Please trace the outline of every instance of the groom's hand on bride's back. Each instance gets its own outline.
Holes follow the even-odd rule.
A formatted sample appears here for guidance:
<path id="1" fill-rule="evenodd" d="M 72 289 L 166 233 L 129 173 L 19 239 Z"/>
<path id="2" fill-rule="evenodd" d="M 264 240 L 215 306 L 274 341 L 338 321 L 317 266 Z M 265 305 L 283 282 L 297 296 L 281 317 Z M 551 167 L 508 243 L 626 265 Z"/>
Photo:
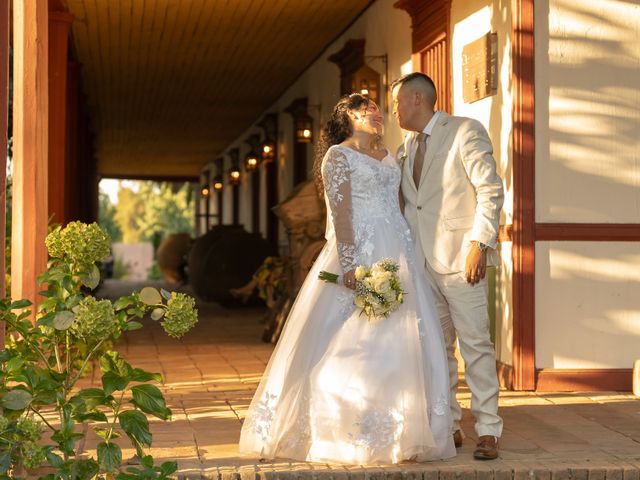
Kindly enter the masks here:
<path id="1" fill-rule="evenodd" d="M 475 241 L 472 241 L 466 260 L 465 269 L 465 276 L 468 283 L 474 285 L 480 282 L 485 277 L 486 271 L 486 256 L 487 258 L 486 250 L 482 250 Z"/>

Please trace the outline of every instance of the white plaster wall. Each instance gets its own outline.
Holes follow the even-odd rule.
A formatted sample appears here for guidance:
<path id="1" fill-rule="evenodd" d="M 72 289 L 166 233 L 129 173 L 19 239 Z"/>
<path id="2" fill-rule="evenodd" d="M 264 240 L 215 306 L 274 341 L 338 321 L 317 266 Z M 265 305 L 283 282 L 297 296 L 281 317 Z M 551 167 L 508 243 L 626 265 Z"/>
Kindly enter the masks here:
<path id="1" fill-rule="evenodd" d="M 319 57 L 284 93 L 274 104 L 264 112 L 278 112 L 279 186 L 279 199 L 284 199 L 292 190 L 293 165 L 291 156 L 293 151 L 293 122 L 291 116 L 284 111 L 295 98 L 308 97 L 309 113 L 314 119 L 314 136 L 318 139 L 319 129 L 326 121 L 333 107 L 339 98 L 339 86 L 340 76 L 339 67 L 326 59 L 342 48 L 347 40 L 354 38 L 366 38 L 365 55 L 388 55 L 388 64 L 389 79 L 382 79 L 388 83 L 401 75 L 401 66 L 411 61 L 411 24 L 410 17 L 405 11 L 393 8 L 394 0 L 378 0 L 366 10 L 362 16 L 345 32 L 330 45 Z M 403 133 L 388 110 L 385 116 L 385 143 L 394 152 L 402 141 Z M 262 131 L 253 124 L 236 140 L 230 144 L 228 148 L 239 146 L 249 134 Z M 383 75 L 384 65 L 380 60 L 370 60 L 369 65 Z M 308 171 L 311 172 L 313 161 L 313 145 L 308 148 Z M 280 237 L 281 248 L 286 246 L 286 236 L 281 226 Z M 266 218 L 261 218 L 261 231 L 266 234 Z M 264 182 L 261 189 L 263 202 L 266 202 Z M 246 222 L 250 217 L 245 214 Z"/>
<path id="2" fill-rule="evenodd" d="M 536 292 L 536 368 L 631 368 L 635 359 L 640 358 L 640 303 L 637 296 L 640 291 L 640 242 L 538 242 L 536 246 L 535 288 Z"/>
<path id="3" fill-rule="evenodd" d="M 541 222 L 626 223 L 640 223 L 640 81 L 640 2 L 616 0 L 539 0 L 535 2 L 535 13 L 536 177 L 536 221 Z"/>
<path id="4" fill-rule="evenodd" d="M 512 19 L 511 4 L 510 0 L 453 0 L 451 14 L 451 33 L 453 114 L 477 119 L 485 126 L 492 140 L 498 171 L 503 180 L 505 189 L 505 201 L 501 215 L 501 225 L 511 224 L 513 216 L 512 147 L 511 141 L 512 127 L 511 63 L 510 55 Z M 462 70 L 462 53 L 463 47 L 490 32 L 498 33 L 498 90 L 496 94 L 473 103 L 465 103 L 463 99 Z M 500 250 L 502 259 L 501 266 L 496 273 L 496 352 L 499 361 L 512 365 L 512 327 L 513 323 L 511 287 L 512 277 L 511 244 L 504 244 Z"/>

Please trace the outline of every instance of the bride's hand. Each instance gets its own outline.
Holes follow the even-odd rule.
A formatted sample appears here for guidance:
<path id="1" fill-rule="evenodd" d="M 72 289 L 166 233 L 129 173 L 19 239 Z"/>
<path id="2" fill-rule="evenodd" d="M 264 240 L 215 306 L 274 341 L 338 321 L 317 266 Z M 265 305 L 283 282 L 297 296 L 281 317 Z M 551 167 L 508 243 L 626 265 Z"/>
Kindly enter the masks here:
<path id="1" fill-rule="evenodd" d="M 343 280 L 344 286 L 353 290 L 355 290 L 356 287 L 355 270 L 351 270 L 343 275 Z"/>

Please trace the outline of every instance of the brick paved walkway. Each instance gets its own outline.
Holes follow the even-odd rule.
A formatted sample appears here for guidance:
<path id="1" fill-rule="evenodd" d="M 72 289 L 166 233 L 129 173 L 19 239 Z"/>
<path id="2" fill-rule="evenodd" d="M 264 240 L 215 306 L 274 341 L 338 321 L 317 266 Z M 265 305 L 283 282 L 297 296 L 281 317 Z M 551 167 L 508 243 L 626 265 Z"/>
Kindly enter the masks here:
<path id="1" fill-rule="evenodd" d="M 179 464 L 179 476 L 183 478 L 214 478 L 222 480 L 294 479 L 363 480 L 384 478 L 434 480 L 640 480 L 640 400 L 629 394 L 619 393 L 567 394 L 562 393 L 540 394 L 504 391 L 501 395 L 501 414 L 506 422 L 501 444 L 501 458 L 490 463 L 472 460 L 473 440 L 473 422 L 467 409 L 462 423 L 469 437 L 453 460 L 420 464 L 405 464 L 380 468 L 349 467 L 281 461 L 261 463 L 255 458 L 243 458 L 238 455 L 237 444 L 242 420 L 272 349 L 271 345 L 260 343 L 262 309 L 224 309 L 214 304 L 201 304 L 199 325 L 181 341 L 170 339 L 152 321 L 144 329 L 129 333 L 117 349 L 135 366 L 162 373 L 165 380 L 163 390 L 173 414 L 171 423 L 152 419 L 153 447 L 150 453 L 158 460 L 176 459 Z M 462 391 L 459 396 L 464 408 L 469 407 L 469 391 Z M 123 452 L 126 459 L 135 453 L 129 448 Z M 110 296 L 117 293 L 113 285 L 107 285 Z M 96 440 L 89 438 L 87 448 Z"/>

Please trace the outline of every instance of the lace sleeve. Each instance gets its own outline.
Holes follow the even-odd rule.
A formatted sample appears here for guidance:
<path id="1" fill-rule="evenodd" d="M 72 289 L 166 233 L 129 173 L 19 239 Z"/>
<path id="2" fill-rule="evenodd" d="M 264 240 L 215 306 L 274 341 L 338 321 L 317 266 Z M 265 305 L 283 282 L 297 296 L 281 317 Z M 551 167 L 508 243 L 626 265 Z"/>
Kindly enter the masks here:
<path id="1" fill-rule="evenodd" d="M 352 223 L 351 175 L 349 163 L 344 153 L 333 149 L 328 152 L 323 164 L 322 175 L 334 225 L 338 253 L 343 273 L 346 273 L 356 268 L 356 251 Z"/>

